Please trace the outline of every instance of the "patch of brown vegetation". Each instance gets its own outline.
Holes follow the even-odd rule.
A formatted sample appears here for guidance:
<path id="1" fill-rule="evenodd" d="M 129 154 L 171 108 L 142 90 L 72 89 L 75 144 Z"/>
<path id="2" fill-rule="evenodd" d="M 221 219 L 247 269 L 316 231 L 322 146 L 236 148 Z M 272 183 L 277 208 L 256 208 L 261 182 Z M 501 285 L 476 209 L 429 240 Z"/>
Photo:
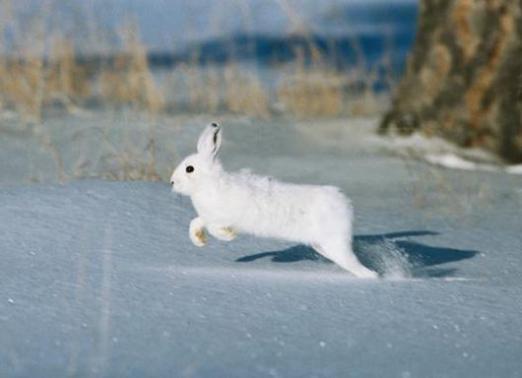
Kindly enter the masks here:
<path id="1" fill-rule="evenodd" d="M 225 98 L 224 103 L 227 110 L 237 114 L 243 114 L 265 119 L 270 116 L 270 110 L 267 90 L 263 86 L 258 77 L 253 73 L 249 73 L 242 71 L 234 63 L 229 63 L 224 70 L 224 76 Z"/>
<path id="2" fill-rule="evenodd" d="M 464 63 L 467 63 L 474 56 L 479 43 L 475 33 L 473 32 L 472 23 L 470 18 L 473 8 L 477 6 L 476 2 L 472 0 L 460 0 L 455 2 L 451 16 L 455 29 L 456 42 L 462 51 L 464 59 Z"/>
<path id="3" fill-rule="evenodd" d="M 277 92 L 278 101 L 282 104 L 284 109 L 299 118 L 328 116 L 330 117 L 339 115 L 343 109 L 344 102 L 342 86 L 344 77 L 332 70 L 328 69 L 319 51 L 312 44 L 312 63 L 308 65 L 305 59 L 305 55 L 302 49 L 296 51 L 297 59 L 295 64 L 279 85 Z"/>
<path id="4" fill-rule="evenodd" d="M 478 128 L 480 124 L 481 119 L 488 113 L 488 109 L 483 107 L 483 101 L 486 94 L 490 88 L 496 77 L 504 55 L 504 51 L 508 46 L 514 35 L 515 27 L 515 19 L 512 13 L 503 5 L 492 2 L 490 5 L 491 11 L 499 14 L 499 22 L 498 20 L 499 29 L 496 34 L 496 37 L 491 49 L 488 54 L 488 59 L 485 65 L 477 72 L 473 83 L 465 94 L 465 103 L 470 119 L 470 126 L 473 128 Z"/>
<path id="5" fill-rule="evenodd" d="M 23 58 L 10 61 L 4 59 L 0 64 L 0 96 L 5 107 L 15 108 L 26 120 L 39 122 L 42 115 L 42 107 L 44 99 L 45 87 L 45 69 L 42 55 L 28 55 Z"/>
<path id="6" fill-rule="evenodd" d="M 452 62 L 452 58 L 448 48 L 440 42 L 435 45 L 430 53 L 429 63 L 421 70 L 420 77 L 423 87 L 427 95 L 424 100 L 428 101 L 437 96 L 440 92 L 444 84 L 444 81 L 451 68 Z"/>
<path id="7" fill-rule="evenodd" d="M 100 89 L 101 94 L 105 101 L 111 103 L 132 105 L 137 108 L 144 109 L 152 113 L 158 113 L 164 106 L 164 95 L 156 83 L 149 68 L 147 57 L 147 49 L 140 39 L 138 29 L 135 24 L 131 24 L 122 29 L 121 36 L 123 47 L 123 52 L 117 55 L 112 66 L 107 68 L 101 72 L 99 79 Z"/>
<path id="8" fill-rule="evenodd" d="M 53 46 L 49 58 L 48 71 L 46 77 L 46 96 L 49 100 L 56 99 L 60 101 L 69 109 L 75 104 L 91 95 L 91 84 L 85 67 L 79 65 L 76 60 L 76 55 L 74 46 L 72 42 L 62 37 L 54 38 Z"/>
<path id="9" fill-rule="evenodd" d="M 119 48 L 103 46 L 100 56 L 94 55 L 94 61 L 88 61 L 89 57 L 80 59 L 73 41 L 64 37 L 65 32 L 60 32 L 49 22 L 54 8 L 47 3 L 33 11 L 30 28 L 14 36 L 15 41 L 7 59 L 0 37 L 0 109 L 14 110 L 27 120 L 40 122 L 45 109 L 54 109 L 57 104 L 69 111 L 92 104 L 108 105 L 114 107 L 130 107 L 153 114 L 167 110 L 183 110 L 188 96 L 188 110 L 211 113 L 223 111 L 264 119 L 281 113 L 300 118 L 375 114 L 383 110 L 375 93 L 376 82 L 392 87 L 394 82 L 391 59 L 385 56 L 380 67 L 368 68 L 362 49 L 355 37 L 352 46 L 357 57 L 356 67 L 350 68 L 333 67 L 330 57 L 324 56 L 304 26 L 293 28 L 292 33 L 302 35 L 308 43 L 296 53 L 297 58 L 281 67 L 285 73 L 272 85 L 263 83 L 255 67 L 243 66 L 233 59 L 222 65 L 202 65 L 197 55 L 192 62 L 173 66 L 169 81 L 158 82 L 149 65 L 147 48 L 141 40 L 137 24 L 128 21 L 119 32 Z M 2 18 L 13 19 L 17 16 L 9 13 L 10 0 L 0 0 L 0 36 L 6 24 Z M 282 0 L 279 4 L 285 12 L 289 12 L 295 25 L 300 24 L 298 13 L 288 2 Z M 100 46 L 111 31 L 99 31 L 94 19 L 89 30 L 100 34 Z M 171 88 L 184 83 L 185 94 L 177 95 Z M 177 104 L 179 98 L 184 104 Z"/>

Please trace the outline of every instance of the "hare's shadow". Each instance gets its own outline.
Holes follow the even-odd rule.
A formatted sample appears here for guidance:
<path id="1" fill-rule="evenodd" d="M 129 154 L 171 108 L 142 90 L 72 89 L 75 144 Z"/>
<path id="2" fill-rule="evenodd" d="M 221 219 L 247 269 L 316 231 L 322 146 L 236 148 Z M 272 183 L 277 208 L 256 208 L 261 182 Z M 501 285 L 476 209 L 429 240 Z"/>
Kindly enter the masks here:
<path id="1" fill-rule="evenodd" d="M 426 231 L 405 231 L 384 234 L 366 235 L 359 235 L 354 237 L 354 251 L 363 264 L 381 273 L 385 273 L 379 260 L 385 257 L 369 253 L 373 249 L 382 254 L 391 248 L 407 260 L 412 276 L 440 277 L 449 276 L 455 274 L 456 268 L 442 268 L 437 266 L 447 263 L 454 262 L 474 257 L 479 252 L 471 250 L 464 250 L 445 247 L 437 247 L 410 240 L 407 238 L 429 235 L 438 235 L 438 232 Z M 271 258 L 272 262 L 283 263 L 289 263 L 308 260 L 308 261 L 331 262 L 320 255 L 311 248 L 303 245 L 297 245 L 284 250 L 259 253 L 238 258 L 236 262 L 249 262 L 264 258 Z M 378 246 L 388 246 L 383 250 Z"/>

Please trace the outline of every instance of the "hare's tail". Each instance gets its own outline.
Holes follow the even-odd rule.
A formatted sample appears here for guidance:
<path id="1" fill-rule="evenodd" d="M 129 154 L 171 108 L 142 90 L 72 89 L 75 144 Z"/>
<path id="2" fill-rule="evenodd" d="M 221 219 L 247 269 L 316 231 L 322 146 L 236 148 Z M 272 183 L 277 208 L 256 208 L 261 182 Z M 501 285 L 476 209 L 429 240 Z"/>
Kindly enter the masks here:
<path id="1" fill-rule="evenodd" d="M 378 274 L 361 264 L 349 245 L 343 241 L 328 241 L 320 243 L 314 243 L 312 246 L 316 251 L 336 264 L 359 278 L 378 278 Z"/>

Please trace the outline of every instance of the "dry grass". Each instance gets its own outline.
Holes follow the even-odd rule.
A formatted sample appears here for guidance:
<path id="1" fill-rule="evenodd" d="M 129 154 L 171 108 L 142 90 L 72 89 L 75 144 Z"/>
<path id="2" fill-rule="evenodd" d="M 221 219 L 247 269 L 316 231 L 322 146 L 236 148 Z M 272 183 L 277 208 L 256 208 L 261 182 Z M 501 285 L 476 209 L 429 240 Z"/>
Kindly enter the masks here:
<path id="1" fill-rule="evenodd" d="M 229 63 L 224 69 L 225 97 L 225 105 L 227 110 L 235 114 L 242 114 L 264 119 L 270 117 L 270 109 L 267 90 L 263 86 L 261 82 L 255 73 L 242 70 L 234 63 Z"/>
<path id="2" fill-rule="evenodd" d="M 27 120 L 39 122 L 46 107 L 61 104 L 68 111 L 81 107 L 90 99 L 95 103 L 117 107 L 126 106 L 156 114 L 165 110 L 179 111 L 187 110 L 173 98 L 168 98 L 166 93 L 176 92 L 178 86 L 184 88 L 189 111 L 210 113 L 225 112 L 265 119 L 275 115 L 275 108 L 288 115 L 298 118 L 336 117 L 346 115 L 363 115 L 374 114 L 382 110 L 374 89 L 375 83 L 382 79 L 378 73 L 378 69 L 391 72 L 389 57 L 385 56 L 378 68 L 369 69 L 360 46 L 354 38 L 353 47 L 358 61 L 352 68 L 341 70 L 332 66 L 329 60 L 313 42 L 308 30 L 295 12 L 286 1 L 280 1 L 280 6 L 286 12 L 291 12 L 292 33 L 302 33 L 309 45 L 296 51 L 294 60 L 284 65 L 282 69 L 283 74 L 275 85 L 269 88 L 260 79 L 256 69 L 248 68 L 233 60 L 221 65 L 202 67 L 196 52 L 191 62 L 174 66 L 172 77 L 181 78 L 182 84 L 171 79 L 170 84 L 174 89 L 166 87 L 165 83 L 158 85 L 149 65 L 147 48 L 141 40 L 136 23 L 126 22 L 119 32 L 120 48 L 107 64 L 102 64 L 94 68 L 84 62 L 80 63 L 76 49 L 72 41 L 55 32 L 45 30 L 44 25 L 50 9 L 42 8 L 41 17 L 37 19 L 31 30 L 18 37 L 16 59 L 0 53 L 0 108 L 13 109 Z M 388 75 L 388 87 L 394 86 L 392 78 Z M 9 1 L 3 0 L 5 10 Z M 3 13 L 9 17 L 8 9 Z"/>
<path id="3" fill-rule="evenodd" d="M 86 68 L 77 63 L 77 55 L 73 43 L 68 39 L 61 37 L 55 37 L 53 43 L 51 51 L 45 80 L 46 84 L 46 93 L 49 101 L 56 100 L 62 102 L 70 111 L 74 105 L 81 104 L 82 101 L 90 96 L 92 92 L 92 86 Z"/>
<path id="4" fill-rule="evenodd" d="M 147 50 L 144 44 L 140 41 L 138 27 L 134 24 L 130 24 L 123 28 L 120 34 L 123 48 L 121 53 L 117 54 L 112 65 L 104 69 L 99 75 L 99 80 L 100 94 L 104 103 L 110 103 L 120 105 L 130 105 L 136 108 L 146 110 L 151 113 L 156 113 L 162 110 L 165 104 L 163 93 L 159 88 L 154 79 L 147 60 Z"/>
<path id="5" fill-rule="evenodd" d="M 319 51 L 312 46 L 312 63 L 308 66 L 305 60 L 305 55 L 302 49 L 297 50 L 296 54 L 297 56 L 296 63 L 290 67 L 290 73 L 283 79 L 278 88 L 277 93 L 278 100 L 286 111 L 299 118 L 318 117 L 334 117 L 340 115 L 344 107 L 344 97 L 343 86 L 345 83 L 345 77 L 334 70 L 328 68 L 323 59 Z"/>
<path id="6" fill-rule="evenodd" d="M 4 53 L 0 55 L 0 105 L 4 108 L 16 110 L 25 120 L 35 122 L 41 121 L 44 108 L 60 103 L 69 111 L 83 104 L 86 99 L 96 96 L 103 104 L 128 105 L 154 113 L 161 111 L 164 106 L 164 95 L 155 82 L 148 64 L 147 49 L 140 40 L 137 28 L 132 26 L 124 28 L 121 34 L 122 51 L 115 56 L 112 64 L 101 68 L 98 72 L 88 73 L 88 63 L 79 64 L 77 51 L 72 41 L 55 34 L 45 36 L 42 19 L 32 30 L 13 43 L 17 47 L 13 54 L 8 55 Z M 94 87 L 98 87 L 98 92 L 94 91 Z"/>
<path id="7" fill-rule="evenodd" d="M 0 60 L 0 96 L 4 108 L 13 108 L 27 120 L 37 122 L 41 120 L 43 103 L 45 92 L 45 70 L 42 56 L 36 55 L 26 55 L 25 58 L 14 61 L 7 61 L 5 58 Z"/>
<path id="8" fill-rule="evenodd" d="M 0 64 L 0 103 L 3 108 L 14 109 L 27 121 L 40 122 L 45 105 L 61 102 L 70 111 L 75 103 L 79 103 L 90 94 L 90 84 L 85 68 L 76 63 L 76 52 L 71 42 L 55 33 L 49 35 L 46 30 L 46 17 L 52 11 L 47 4 L 42 5 L 39 16 L 31 18 L 25 22 L 23 32 L 18 28 L 18 34 L 12 35 L 8 43 L 3 39 L 6 34 L 6 29 L 11 23 L 12 12 L 10 1 L 2 1 L 0 5 Z"/>
<path id="9" fill-rule="evenodd" d="M 202 112 L 210 114 L 215 114 L 219 112 L 246 115 L 256 118 L 267 119 L 271 114 L 268 92 L 255 73 L 251 70 L 241 68 L 236 62 L 229 62 L 221 66 L 213 66 L 199 67 L 196 63 L 190 64 L 182 64 L 174 69 L 170 85 L 177 86 L 186 90 L 189 110 L 193 112 Z M 182 78 L 183 83 L 176 82 L 176 78 Z M 197 62 L 197 56 L 192 59 Z"/>
<path id="10" fill-rule="evenodd" d="M 354 40 L 353 47 L 358 61 L 353 68 L 342 70 L 331 65 L 330 58 L 323 54 L 308 35 L 309 30 L 287 1 L 277 1 L 283 10 L 291 13 L 291 33 L 304 35 L 309 44 L 295 52 L 295 59 L 281 67 L 275 83 L 264 83 L 256 68 L 249 67 L 232 58 L 224 64 L 202 66 L 197 52 L 190 62 L 175 65 L 166 76 L 174 79 L 158 83 L 149 64 L 147 46 L 143 43 L 136 23 L 126 22 L 117 34 L 119 46 L 113 49 L 114 54 L 97 66 L 79 56 L 78 46 L 63 33 L 49 27 L 52 9 L 46 1 L 23 28 L 11 28 L 9 33 L 15 38 L 8 43 L 3 38 L 5 30 L 14 22 L 9 0 L 0 0 L 0 112 L 7 110 L 15 111 L 24 123 L 32 123 L 33 137 L 54 162 L 59 181 L 88 174 L 90 159 L 80 153 L 72 169 L 62 155 L 61 150 L 45 125 L 46 110 L 64 110 L 68 112 L 95 104 L 111 108 L 131 108 L 137 114 L 144 111 L 149 117 L 147 121 L 147 135 L 140 146 L 108 138 L 111 130 L 104 128 L 102 136 L 106 177 L 119 180 L 140 179 L 159 180 L 157 165 L 157 142 L 155 116 L 164 111 L 216 114 L 220 112 L 236 114 L 261 119 L 282 115 L 301 119 L 374 114 L 381 110 L 374 88 L 377 81 L 381 79 L 376 68 L 369 70 L 360 47 Z M 391 65 L 386 56 L 379 67 L 391 72 Z M 393 78 L 389 75 L 389 87 L 394 84 Z M 169 97 L 167 93 L 177 93 L 177 98 Z M 186 103 L 178 102 L 180 96 Z"/>
<path id="11" fill-rule="evenodd" d="M 383 111 L 384 106 L 375 89 L 376 85 L 383 80 L 378 73 L 382 69 L 385 73 L 385 85 L 390 89 L 395 86 L 395 80 L 391 73 L 391 64 L 387 57 L 383 57 L 382 61 L 369 69 L 364 59 L 359 59 L 354 66 L 344 71 L 331 67 L 327 57 L 323 56 L 311 41 L 308 48 L 311 52 L 311 62 L 306 62 L 304 50 L 302 49 L 296 51 L 297 60 L 287 67 L 288 72 L 279 84 L 277 91 L 277 99 L 285 111 L 298 118 L 328 118 L 342 116 L 364 116 L 378 114 Z M 355 48 L 356 54 L 363 54 Z"/>
<path id="12" fill-rule="evenodd" d="M 221 96 L 220 92 L 222 79 L 218 70 L 209 67 L 205 70 L 198 69 L 197 61 L 199 57 L 195 56 L 191 65 L 184 64 L 175 69 L 173 76 L 184 78 L 184 87 L 187 91 L 190 110 L 196 112 L 201 111 L 212 114 L 217 112 L 221 103 Z"/>
<path id="13" fill-rule="evenodd" d="M 91 85 L 85 69 L 76 63 L 74 49 L 69 41 L 60 38 L 56 43 L 49 56 L 45 62 L 42 54 L 30 53 L 22 54 L 22 57 L 8 59 L 4 57 L 0 57 L 0 98 L 5 107 L 14 109 L 28 121 L 38 122 L 41 120 L 44 107 L 50 104 L 61 103 L 69 110 L 82 103 L 91 93 Z"/>

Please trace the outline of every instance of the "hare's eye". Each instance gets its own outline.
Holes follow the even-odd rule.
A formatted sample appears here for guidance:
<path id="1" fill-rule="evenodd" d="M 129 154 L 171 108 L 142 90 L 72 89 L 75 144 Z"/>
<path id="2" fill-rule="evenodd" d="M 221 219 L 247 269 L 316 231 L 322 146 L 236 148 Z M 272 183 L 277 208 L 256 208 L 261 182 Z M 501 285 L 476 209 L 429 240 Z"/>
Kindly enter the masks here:
<path id="1" fill-rule="evenodd" d="M 194 171 L 194 167 L 190 165 L 186 167 L 186 172 L 188 173 L 192 173 Z"/>

